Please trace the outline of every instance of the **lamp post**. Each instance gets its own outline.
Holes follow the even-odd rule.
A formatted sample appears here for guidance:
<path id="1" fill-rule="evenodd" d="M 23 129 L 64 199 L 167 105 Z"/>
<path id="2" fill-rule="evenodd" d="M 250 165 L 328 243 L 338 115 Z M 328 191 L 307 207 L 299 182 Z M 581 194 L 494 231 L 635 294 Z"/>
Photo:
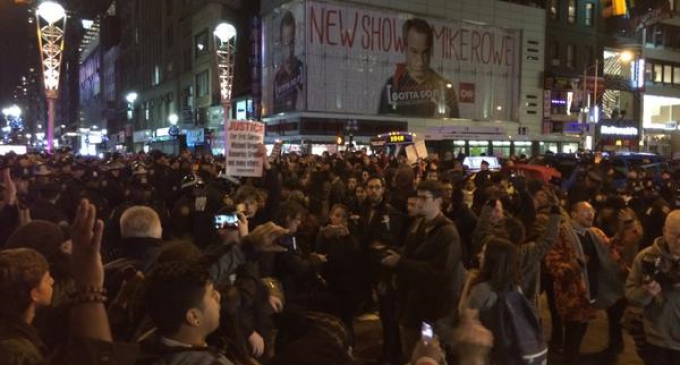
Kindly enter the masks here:
<path id="1" fill-rule="evenodd" d="M 133 120 L 134 103 L 137 99 L 139 95 L 135 92 L 129 92 L 125 97 L 125 98 L 128 103 L 128 112 L 127 114 L 128 120 Z"/>
<path id="2" fill-rule="evenodd" d="M 225 172 L 226 168 L 228 151 L 228 127 L 230 120 L 230 110 L 231 98 L 234 74 L 234 69 L 236 46 L 236 30 L 234 26 L 228 23 L 223 22 L 216 27 L 213 33 L 216 46 L 215 48 L 216 52 L 218 73 L 220 88 L 221 106 L 222 104 L 224 115 L 224 136 L 223 136 L 225 156 Z"/>
<path id="3" fill-rule="evenodd" d="M 597 121 L 599 118 L 599 110 L 597 102 L 599 60 L 596 56 L 594 65 L 587 66 L 584 68 L 583 81 L 582 108 L 581 106 L 582 124 L 580 127 L 580 136 L 581 134 L 580 142 L 582 149 L 585 151 L 587 147 L 586 132 L 589 114 L 591 108 L 590 99 L 587 90 L 588 71 L 593 68 L 595 69 L 594 90 L 594 98 L 593 102 L 594 106 L 594 117 Z"/>
<path id="4" fill-rule="evenodd" d="M 55 104 L 58 97 L 58 92 L 61 62 L 64 44 L 64 34 L 67 16 L 64 8 L 58 3 L 54 1 L 42 1 L 36 11 L 36 20 L 39 46 L 41 51 L 41 58 L 43 71 L 45 94 L 48 105 L 47 146 L 47 151 L 51 152 L 53 145 L 53 141 L 55 110 Z"/>

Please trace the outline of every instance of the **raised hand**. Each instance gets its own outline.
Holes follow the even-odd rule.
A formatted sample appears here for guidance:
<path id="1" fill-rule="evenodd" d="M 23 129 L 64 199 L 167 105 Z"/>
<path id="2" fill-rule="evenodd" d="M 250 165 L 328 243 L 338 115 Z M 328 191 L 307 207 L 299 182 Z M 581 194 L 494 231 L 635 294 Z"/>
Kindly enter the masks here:
<path id="1" fill-rule="evenodd" d="M 275 244 L 276 240 L 289 232 L 288 230 L 273 223 L 273 222 L 269 222 L 255 228 L 246 238 L 252 243 L 255 249 L 259 251 L 278 252 L 282 252 L 286 249 Z"/>
<path id="2" fill-rule="evenodd" d="M 11 177 L 9 168 L 2 169 L 2 177 L 3 183 L 5 188 L 4 189 L 3 200 L 6 205 L 11 206 L 15 205 L 17 201 L 17 188 Z"/>
<path id="3" fill-rule="evenodd" d="M 90 204 L 88 200 L 84 199 L 80 203 L 77 209 L 76 215 L 71 227 L 72 253 L 72 271 L 75 283 L 78 288 L 99 288 L 103 287 L 104 281 L 104 270 L 100 251 L 101 249 L 101 242 L 104 225 L 101 220 L 96 220 L 96 209 L 94 205 Z"/>

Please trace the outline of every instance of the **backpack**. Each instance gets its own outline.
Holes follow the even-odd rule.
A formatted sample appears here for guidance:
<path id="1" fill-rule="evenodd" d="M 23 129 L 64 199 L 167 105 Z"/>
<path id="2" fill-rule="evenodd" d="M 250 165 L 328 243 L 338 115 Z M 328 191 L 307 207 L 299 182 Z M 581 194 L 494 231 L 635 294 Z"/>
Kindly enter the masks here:
<path id="1" fill-rule="evenodd" d="M 491 364 L 514 365 L 547 365 L 548 348 L 541 324 L 537 316 L 526 297 L 519 290 L 503 291 L 496 291 L 497 300 L 493 307 L 481 313 L 480 318 L 482 322 L 494 335 L 494 344 L 491 353 Z"/>

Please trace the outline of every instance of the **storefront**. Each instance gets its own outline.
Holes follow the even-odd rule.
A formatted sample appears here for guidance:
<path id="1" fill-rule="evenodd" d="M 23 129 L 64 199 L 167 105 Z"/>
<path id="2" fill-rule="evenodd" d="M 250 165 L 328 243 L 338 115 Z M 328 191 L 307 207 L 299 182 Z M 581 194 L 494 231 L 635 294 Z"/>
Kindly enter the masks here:
<path id="1" fill-rule="evenodd" d="M 678 130 L 678 122 L 680 119 L 680 98 L 654 95 L 644 95 L 642 99 L 643 103 L 643 126 L 644 130 L 643 137 L 644 150 L 648 152 L 656 153 L 670 158 L 672 154 L 674 141 L 680 139 L 680 133 Z"/>
<path id="2" fill-rule="evenodd" d="M 630 120 L 603 120 L 597 129 L 598 141 L 598 146 L 602 148 L 602 150 L 612 152 L 635 152 L 639 151 L 639 147 L 638 143 L 639 137 L 639 126 L 637 122 Z"/>

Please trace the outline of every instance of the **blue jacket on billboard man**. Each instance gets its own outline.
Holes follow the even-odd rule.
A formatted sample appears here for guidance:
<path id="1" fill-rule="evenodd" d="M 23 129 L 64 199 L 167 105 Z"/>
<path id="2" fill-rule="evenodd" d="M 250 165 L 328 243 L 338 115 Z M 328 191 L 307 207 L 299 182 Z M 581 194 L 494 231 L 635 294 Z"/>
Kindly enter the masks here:
<path id="1" fill-rule="evenodd" d="M 432 28 L 424 19 L 412 18 L 405 22 L 403 26 L 403 32 L 406 43 L 406 62 L 398 65 L 392 77 L 388 79 L 382 91 L 378 114 L 396 114 L 410 116 L 437 118 L 459 118 L 459 111 L 457 98 L 452 82 L 445 79 L 430 68 L 434 39 L 434 34 Z"/>

